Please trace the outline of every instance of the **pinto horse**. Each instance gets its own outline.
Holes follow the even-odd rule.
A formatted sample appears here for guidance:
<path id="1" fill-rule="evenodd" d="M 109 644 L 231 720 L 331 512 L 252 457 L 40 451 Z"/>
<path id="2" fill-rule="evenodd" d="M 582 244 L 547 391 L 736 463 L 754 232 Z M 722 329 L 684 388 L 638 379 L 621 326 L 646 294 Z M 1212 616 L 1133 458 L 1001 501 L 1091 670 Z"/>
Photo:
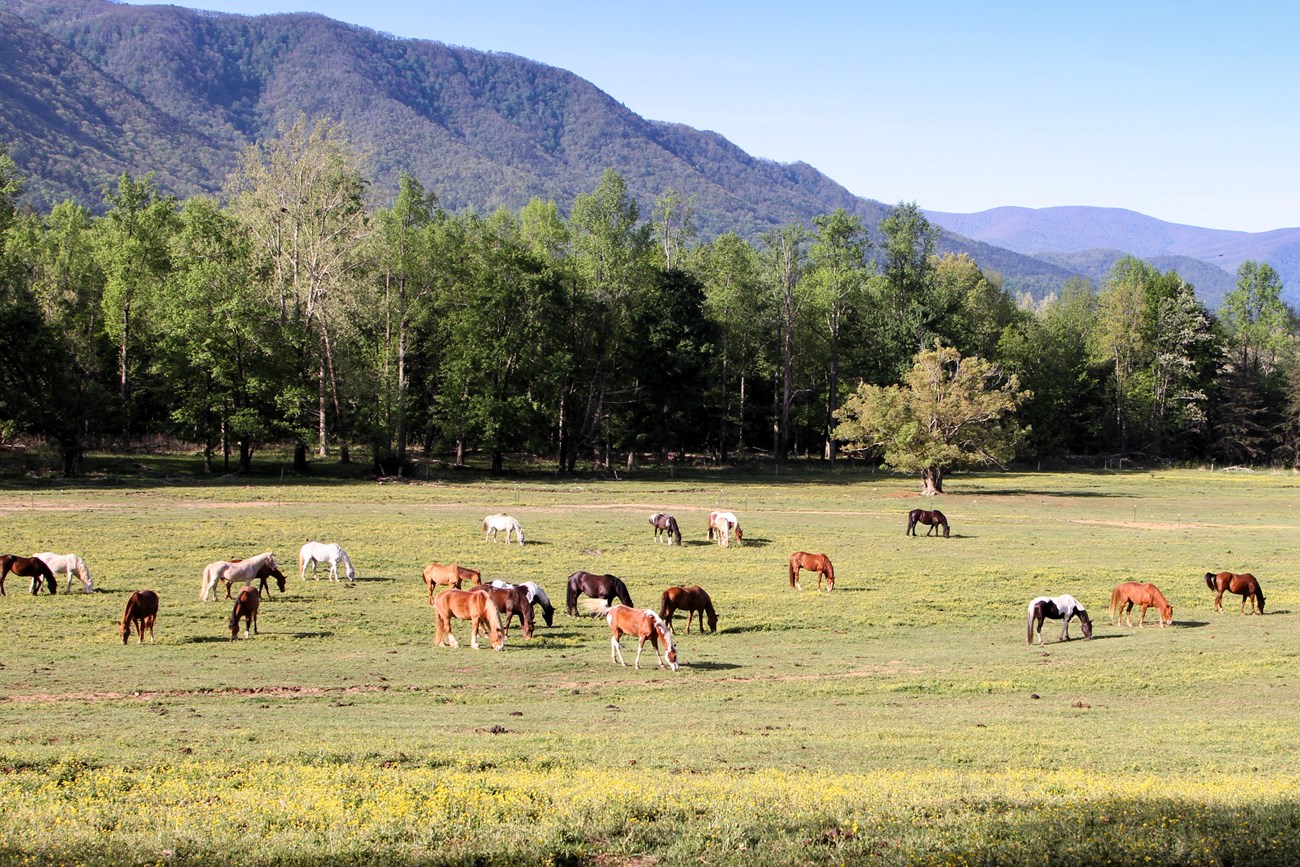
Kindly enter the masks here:
<path id="1" fill-rule="evenodd" d="M 305 580 L 305 570 L 309 564 L 313 570 L 313 577 L 317 578 L 317 565 L 328 563 L 329 567 L 328 577 L 334 581 L 338 582 L 338 567 L 340 562 L 344 565 L 345 575 L 349 582 L 355 582 L 356 574 L 352 562 L 344 550 L 338 544 L 326 544 L 313 541 L 309 541 L 301 547 L 298 559 L 301 580 Z"/>
<path id="2" fill-rule="evenodd" d="M 734 532 L 736 541 L 739 545 L 743 540 L 742 530 L 735 513 L 714 511 L 709 514 L 708 523 L 708 541 L 717 538 L 720 547 L 729 547 L 729 533 Z"/>
<path id="3" fill-rule="evenodd" d="M 35 557 L 28 558 L 10 554 L 0 556 L 0 596 L 6 595 L 4 589 L 4 581 L 10 571 L 19 576 L 32 579 L 30 589 L 31 595 L 37 595 L 43 584 L 47 586 L 51 595 L 57 594 L 57 580 L 54 573 L 46 563 Z"/>
<path id="4" fill-rule="evenodd" d="M 482 527 L 485 532 L 485 541 L 497 541 L 497 533 L 502 530 L 505 534 L 505 543 L 509 544 L 511 531 L 515 534 L 517 543 L 522 547 L 525 543 L 524 534 L 520 523 L 511 516 L 503 514 L 485 516 Z"/>
<path id="5" fill-rule="evenodd" d="M 604 614 L 611 631 L 611 661 L 626 666 L 621 651 L 621 636 L 626 635 L 637 636 L 638 648 L 633 667 L 639 669 L 639 661 L 645 642 L 649 640 L 655 652 L 659 668 L 665 668 L 664 656 L 671 671 L 678 671 L 677 653 L 671 625 L 650 609 L 639 610 L 622 604 L 609 605 L 602 600 L 591 606 L 592 614 Z M 662 640 L 665 652 L 661 658 L 659 644 Z"/>
<path id="6" fill-rule="evenodd" d="M 1062 620 L 1063 625 L 1059 640 L 1064 641 L 1069 640 L 1068 629 L 1069 621 L 1075 617 L 1079 619 L 1085 639 L 1092 639 L 1092 625 L 1086 609 L 1071 594 L 1055 597 L 1037 597 L 1028 604 L 1027 643 L 1033 644 L 1036 634 L 1039 645 L 1043 644 L 1041 632 L 1045 619 Z"/>
<path id="7" fill-rule="evenodd" d="M 487 621 L 491 646 L 496 650 L 504 650 L 505 640 L 498 610 L 488 593 L 455 589 L 449 589 L 437 597 L 434 604 L 436 617 L 435 646 L 459 647 L 458 643 L 451 631 L 451 618 L 470 620 L 471 628 L 471 647 L 478 649 L 478 634 L 480 622 Z"/>
<path id="8" fill-rule="evenodd" d="M 803 552 L 796 552 L 790 556 L 789 565 L 789 578 L 791 589 L 802 590 L 799 580 L 799 574 L 802 569 L 818 573 L 817 589 L 820 590 L 824 578 L 825 579 L 827 592 L 833 591 L 835 576 L 832 563 L 828 555 Z"/>
<path id="9" fill-rule="evenodd" d="M 43 561 L 55 574 L 64 573 L 68 586 L 74 575 L 81 581 L 85 593 L 94 593 L 93 579 L 85 562 L 81 557 L 73 553 L 64 554 L 60 555 L 52 552 L 41 552 L 31 556 Z"/>
<path id="10" fill-rule="evenodd" d="M 267 578 L 274 577 L 280 592 L 285 593 L 287 580 L 276 564 L 272 552 L 265 552 L 250 558 L 211 562 L 205 567 L 201 576 L 200 601 L 208 601 L 209 593 L 215 602 L 215 587 L 218 582 L 225 582 L 227 599 L 232 598 L 231 591 L 232 585 L 240 581 L 250 585 L 255 581 L 259 582 L 259 592 L 269 592 Z"/>
<path id="11" fill-rule="evenodd" d="M 1118 585 L 1113 590 L 1110 607 L 1110 619 L 1113 624 L 1118 617 L 1120 624 L 1127 618 L 1127 626 L 1132 627 L 1131 612 L 1135 604 L 1140 606 L 1141 612 L 1139 628 L 1143 627 L 1148 608 L 1156 608 L 1159 614 L 1159 623 L 1161 627 L 1173 624 L 1172 614 L 1173 608 L 1155 584 L 1136 582 L 1126 582 Z"/>
<path id="12" fill-rule="evenodd" d="M 521 582 L 518 586 L 499 580 L 495 580 L 490 583 L 495 587 L 507 587 L 517 586 L 522 588 L 526 591 L 530 605 L 541 605 L 545 622 L 548 627 L 553 625 L 554 607 L 543 589 L 536 582 Z"/>
<path id="13" fill-rule="evenodd" d="M 232 641 L 238 638 L 238 624 L 242 618 L 245 622 L 244 638 L 248 640 L 250 633 L 258 634 L 257 624 L 261 595 L 259 590 L 251 586 L 246 586 L 241 588 L 235 601 L 229 621 L 229 625 Z"/>
<path id="14" fill-rule="evenodd" d="M 429 563 L 423 569 L 422 578 L 428 590 L 428 601 L 430 605 L 434 605 L 434 596 L 438 586 L 454 587 L 456 589 L 461 589 L 463 581 L 468 580 L 477 585 L 481 584 L 481 572 L 454 564 L 446 565 L 438 563 Z"/>
<path id="15" fill-rule="evenodd" d="M 582 570 L 570 575 L 567 583 L 566 606 L 569 615 L 578 616 L 577 604 L 579 595 L 602 599 L 608 604 L 616 597 L 622 604 L 629 607 L 633 605 L 628 589 L 622 580 L 611 574 L 597 575 Z"/>
<path id="16" fill-rule="evenodd" d="M 947 519 L 941 511 L 933 510 L 914 509 L 909 513 L 908 526 L 906 533 L 915 536 L 915 529 L 917 522 L 930 527 L 926 535 L 937 534 L 940 527 L 944 538 L 949 538 L 949 525 Z"/>
<path id="17" fill-rule="evenodd" d="M 1217 591 L 1214 605 L 1216 613 L 1222 613 L 1222 597 L 1226 591 L 1242 596 L 1241 613 L 1245 614 L 1246 601 L 1251 601 L 1252 614 L 1264 614 L 1265 597 L 1255 577 L 1249 573 L 1236 574 L 1229 572 L 1211 573 L 1207 572 L 1204 577 L 1208 589 Z"/>
<path id="18" fill-rule="evenodd" d="M 129 641 L 133 623 L 139 636 L 139 643 L 143 643 L 145 629 L 149 629 L 150 643 L 154 643 L 154 633 L 153 629 L 157 614 L 159 601 L 156 592 L 147 589 L 132 592 L 127 601 L 120 625 L 120 633 L 125 646 Z"/>
<path id="19" fill-rule="evenodd" d="M 662 537 L 670 546 L 674 544 L 681 546 L 681 534 L 678 524 L 673 516 L 665 513 L 654 513 L 649 518 L 649 522 L 653 526 L 655 539 L 658 543 Z"/>
<path id="20" fill-rule="evenodd" d="M 490 597 L 498 610 L 502 628 L 503 638 L 508 637 L 509 624 L 514 614 L 520 617 L 522 635 L 526 639 L 531 639 L 534 634 L 535 624 L 533 607 L 527 590 L 520 586 L 508 585 L 504 587 L 497 586 L 498 582 L 473 588 L 473 592 L 485 593 Z M 481 621 L 478 628 L 482 628 L 486 625 Z"/>
<path id="21" fill-rule="evenodd" d="M 708 627 L 709 632 L 717 632 L 717 615 L 709 596 L 700 586 L 687 587 L 675 586 L 667 588 L 662 595 L 659 617 L 671 627 L 676 610 L 685 610 L 689 613 L 686 634 L 690 632 L 691 620 L 698 611 L 701 622 L 701 629 L 704 629 L 704 620 L 707 615 Z"/>

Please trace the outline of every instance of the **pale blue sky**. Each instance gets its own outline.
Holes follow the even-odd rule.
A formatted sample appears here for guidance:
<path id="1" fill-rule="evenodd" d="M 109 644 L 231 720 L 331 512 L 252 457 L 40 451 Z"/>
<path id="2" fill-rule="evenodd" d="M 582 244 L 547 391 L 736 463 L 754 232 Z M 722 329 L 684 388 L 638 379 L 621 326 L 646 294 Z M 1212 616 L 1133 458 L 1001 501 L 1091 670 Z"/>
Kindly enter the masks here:
<path id="1" fill-rule="evenodd" d="M 906 199 L 932 210 L 968 212 L 999 206 L 1087 205 L 1129 208 L 1171 222 L 1250 231 L 1300 226 L 1300 5 L 1282 0 L 1074 2 L 826 2 L 809 4 L 716 2 L 628 3 L 520 0 L 401 2 L 397 0 L 195 0 L 178 5 L 240 13 L 312 11 L 395 35 L 520 55 L 578 73 L 642 116 L 716 131 L 757 157 L 808 162 L 857 194 L 892 204 Z"/>

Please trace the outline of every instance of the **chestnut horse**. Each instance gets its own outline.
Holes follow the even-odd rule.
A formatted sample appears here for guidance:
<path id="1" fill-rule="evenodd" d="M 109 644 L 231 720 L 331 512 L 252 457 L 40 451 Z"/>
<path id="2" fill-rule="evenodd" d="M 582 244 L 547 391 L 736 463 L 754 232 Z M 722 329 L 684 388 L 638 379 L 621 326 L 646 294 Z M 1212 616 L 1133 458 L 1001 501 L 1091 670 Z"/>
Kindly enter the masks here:
<path id="1" fill-rule="evenodd" d="M 717 615 L 709 596 L 700 586 L 687 587 L 675 586 L 667 588 L 662 595 L 659 617 L 671 627 L 676 610 L 685 610 L 689 613 L 686 634 L 690 632 L 691 621 L 697 611 L 701 620 L 701 629 L 704 629 L 704 620 L 707 615 L 709 632 L 717 632 Z"/>
<path id="2" fill-rule="evenodd" d="M 451 631 L 451 618 L 470 620 L 472 648 L 479 649 L 477 638 L 480 623 L 485 620 L 489 627 L 489 639 L 494 650 L 504 650 L 505 642 L 498 610 L 488 593 L 455 589 L 450 589 L 437 596 L 434 603 L 436 619 L 435 646 L 459 647 L 458 643 Z"/>
<path id="3" fill-rule="evenodd" d="M 508 634 L 509 623 L 514 615 L 518 615 L 521 622 L 521 631 L 525 639 L 531 639 L 534 634 L 534 615 L 533 606 L 527 590 L 519 586 L 498 587 L 495 582 L 493 584 L 483 585 L 473 588 L 473 592 L 480 592 L 488 595 L 498 609 L 504 641 Z M 479 627 L 484 627 L 484 623 L 480 620 Z"/>
<path id="4" fill-rule="evenodd" d="M 729 547 L 729 533 L 733 531 L 738 544 L 743 543 L 743 534 L 737 518 L 734 513 L 714 511 L 709 514 L 708 523 L 708 540 L 712 541 L 716 537 L 721 547 Z"/>
<path id="5" fill-rule="evenodd" d="M 582 570 L 569 575 L 567 586 L 566 603 L 567 612 L 572 616 L 578 616 L 577 603 L 580 594 L 589 597 L 603 599 L 607 604 L 617 597 L 624 606 L 633 606 L 629 591 L 622 580 L 611 574 L 597 575 Z"/>
<path id="6" fill-rule="evenodd" d="M 476 585 L 481 585 L 481 577 L 480 572 L 453 564 L 447 565 L 436 563 L 429 563 L 423 569 L 422 578 L 428 589 L 428 601 L 430 605 L 434 605 L 434 595 L 439 585 L 461 589 L 463 581 L 469 580 Z"/>
<path id="7" fill-rule="evenodd" d="M 139 636 L 139 642 L 143 643 L 145 628 L 149 630 L 151 643 L 154 642 L 154 625 L 158 610 L 158 596 L 154 591 L 145 589 L 132 592 L 127 601 L 120 626 L 120 632 L 124 645 L 128 643 L 133 623 Z"/>
<path id="8" fill-rule="evenodd" d="M 803 552 L 796 552 L 790 556 L 789 565 L 789 581 L 792 588 L 798 590 L 802 589 L 799 580 L 799 574 L 802 569 L 818 573 L 817 589 L 820 590 L 824 578 L 825 579 L 827 592 L 832 592 L 835 582 L 835 576 L 832 563 L 828 555 Z"/>
<path id="9" fill-rule="evenodd" d="M 915 536 L 915 527 L 917 522 L 930 527 L 926 535 L 937 534 L 940 527 L 944 538 L 949 538 L 949 525 L 947 519 L 941 511 L 933 510 L 914 509 L 909 514 L 908 527 L 906 533 Z"/>
<path id="10" fill-rule="evenodd" d="M 238 623 L 242 618 L 245 622 L 244 638 L 248 640 L 250 633 L 258 634 L 257 624 L 261 595 L 260 591 L 256 587 L 246 586 L 241 588 L 235 601 L 229 621 L 229 625 L 232 641 L 238 638 Z"/>
<path id="11" fill-rule="evenodd" d="M 1216 613 L 1222 613 L 1222 596 L 1227 591 L 1242 596 L 1241 613 L 1245 614 L 1244 610 L 1247 600 L 1251 601 L 1252 614 L 1264 614 L 1265 597 L 1255 577 L 1249 573 L 1236 574 L 1229 572 L 1212 573 L 1206 572 L 1205 581 L 1208 588 L 1217 591 L 1214 605 Z"/>
<path id="12" fill-rule="evenodd" d="M 648 609 L 640 610 L 621 604 L 610 605 L 602 601 L 591 606 L 592 614 L 604 614 L 611 631 L 611 661 L 626 666 L 621 651 L 621 636 L 626 635 L 636 636 L 638 640 L 638 650 L 633 666 L 639 670 L 639 661 L 645 642 L 649 640 L 655 652 L 659 668 L 665 668 L 664 659 L 660 654 L 659 643 L 663 641 L 668 666 L 673 672 L 678 670 L 677 654 L 671 626 L 654 612 Z"/>
<path id="13" fill-rule="evenodd" d="M 1028 604 L 1027 643 L 1032 645 L 1036 634 L 1039 645 L 1043 644 L 1041 629 L 1046 619 L 1058 619 L 1064 621 L 1059 641 L 1069 641 L 1068 629 L 1069 621 L 1076 616 L 1079 620 L 1086 640 L 1092 638 L 1092 625 L 1086 609 L 1071 594 L 1055 597 L 1037 597 Z"/>
<path id="14" fill-rule="evenodd" d="M 51 595 L 57 594 L 57 581 L 53 572 L 47 564 L 38 558 L 33 557 L 29 558 L 11 554 L 0 556 L 0 596 L 6 595 L 4 589 L 4 580 L 10 571 L 19 576 L 31 578 L 30 591 L 32 595 L 37 595 L 42 585 L 48 586 Z"/>
<path id="15" fill-rule="evenodd" d="M 1116 620 L 1118 612 L 1120 624 L 1127 618 L 1127 625 L 1132 628 L 1131 611 L 1135 604 L 1140 606 L 1141 612 L 1139 628 L 1143 627 L 1148 608 L 1156 608 L 1159 614 L 1159 623 L 1162 628 L 1173 623 L 1172 614 L 1172 606 L 1154 583 L 1126 582 L 1118 585 L 1113 590 L 1110 607 L 1110 619 L 1113 624 Z"/>
<path id="16" fill-rule="evenodd" d="M 681 546 L 681 532 L 674 516 L 663 513 L 655 513 L 648 518 L 654 529 L 654 535 L 656 542 L 660 541 L 661 535 L 669 545 L 675 544 Z"/>

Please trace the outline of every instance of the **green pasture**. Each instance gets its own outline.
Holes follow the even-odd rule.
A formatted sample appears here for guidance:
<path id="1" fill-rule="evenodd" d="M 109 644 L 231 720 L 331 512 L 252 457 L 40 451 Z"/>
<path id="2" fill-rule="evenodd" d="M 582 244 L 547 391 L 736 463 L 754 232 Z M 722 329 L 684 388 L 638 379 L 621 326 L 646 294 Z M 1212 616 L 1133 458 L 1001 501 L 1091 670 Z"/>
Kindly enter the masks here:
<path id="1" fill-rule="evenodd" d="M 852 471 L 767 476 L 701 472 L 616 481 L 437 479 L 414 481 L 215 479 L 152 471 L 147 464 L 81 484 L 16 480 L 0 490 L 0 552 L 77 551 L 90 563 L 97 592 L 28 596 L 25 580 L 10 576 L 0 606 L 0 860 L 20 862 L 223 863 L 366 863 L 981 863 L 1273 863 L 1300 858 L 1300 762 L 1293 748 L 1300 734 L 1300 568 L 1295 557 L 1300 476 L 1179 471 L 955 475 L 937 502 L 922 502 L 913 479 Z M 702 584 L 720 611 L 718 634 L 678 633 L 680 672 L 657 670 L 648 646 L 639 671 L 612 664 L 605 622 L 564 614 L 564 579 L 577 568 L 622 576 L 638 605 L 654 607 L 669 584 Z M 526 642 L 513 629 L 505 653 L 469 649 L 465 624 L 455 626 L 461 648 L 436 648 L 420 568 L 432 559 L 475 567 L 488 579 L 540 582 L 557 606 L 555 625 Z M 204 563 L 273 550 L 291 583 L 263 603 L 258 637 L 229 641 L 230 602 L 200 603 L 197 588 Z M 1048 622 L 1044 648 L 1025 644 L 1025 604 L 1036 594 L 1075 594 L 1094 616 L 1095 640 L 1056 643 L 1059 625 Z M 1175 627 L 1132 629 L 1107 624 L 1110 588 L 1123 580 L 1155 581 L 1175 605 Z M 296 549 L 307 539 L 342 543 L 360 575 L 354 586 L 296 577 Z M 1236 596 L 1216 615 L 1202 575 L 1221 570 L 1254 572 L 1268 597 L 1265 617 L 1241 617 Z M 146 586 L 161 595 L 156 644 L 123 646 L 116 629 L 128 592 Z M 839 578 L 833 594 L 789 590 L 785 562 L 796 549 L 830 554 Z M 747 541 L 727 550 L 705 543 L 705 514 L 716 507 L 737 512 Z M 484 543 L 481 517 L 500 510 L 516 516 L 528 534 L 525 546 Z M 907 510 L 940 507 L 952 524 L 951 539 L 904 536 Z M 660 510 L 677 515 L 685 545 L 655 545 L 647 515 Z"/>

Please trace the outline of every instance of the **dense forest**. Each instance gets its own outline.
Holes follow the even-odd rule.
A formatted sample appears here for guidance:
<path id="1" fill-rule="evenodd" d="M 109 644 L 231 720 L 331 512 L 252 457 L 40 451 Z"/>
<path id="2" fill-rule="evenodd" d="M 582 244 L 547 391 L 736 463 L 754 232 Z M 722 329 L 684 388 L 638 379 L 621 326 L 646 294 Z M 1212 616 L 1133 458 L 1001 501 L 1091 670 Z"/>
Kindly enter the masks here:
<path id="1" fill-rule="evenodd" d="M 1019 461 L 1217 459 L 1231 464 L 1297 461 L 1297 321 L 1281 299 L 1281 280 L 1268 265 L 1246 261 L 1217 314 L 1207 311 L 1186 279 L 1126 256 L 1097 284 L 1079 278 L 1045 301 L 1014 296 L 966 255 L 936 252 L 937 231 L 913 203 L 899 203 L 875 227 L 843 209 L 769 230 L 754 243 L 733 232 L 698 240 L 692 198 L 666 188 L 646 215 L 613 169 L 569 204 L 536 198 L 517 211 L 451 212 L 439 204 L 436 180 L 402 175 L 396 197 L 372 203 L 365 163 L 338 122 L 299 120 L 244 152 L 218 198 L 165 196 L 150 177 L 120 176 L 97 213 L 69 200 L 43 211 L 21 203 L 24 179 L 6 154 L 0 165 L 0 443 L 44 443 L 73 475 L 88 448 L 125 447 L 163 434 L 197 446 L 207 471 L 249 470 L 267 444 L 291 444 L 299 470 L 314 457 L 351 461 L 353 448 L 385 475 L 407 470 L 417 456 L 440 455 L 461 464 L 477 453 L 497 471 L 509 460 L 542 456 L 568 474 L 644 461 L 836 459 L 841 405 L 920 379 L 920 358 L 964 367 L 992 386 L 1011 382 Z M 960 459 L 1006 464 L 1013 453 L 983 444 Z M 885 443 L 852 438 L 856 454 L 891 462 Z"/>

